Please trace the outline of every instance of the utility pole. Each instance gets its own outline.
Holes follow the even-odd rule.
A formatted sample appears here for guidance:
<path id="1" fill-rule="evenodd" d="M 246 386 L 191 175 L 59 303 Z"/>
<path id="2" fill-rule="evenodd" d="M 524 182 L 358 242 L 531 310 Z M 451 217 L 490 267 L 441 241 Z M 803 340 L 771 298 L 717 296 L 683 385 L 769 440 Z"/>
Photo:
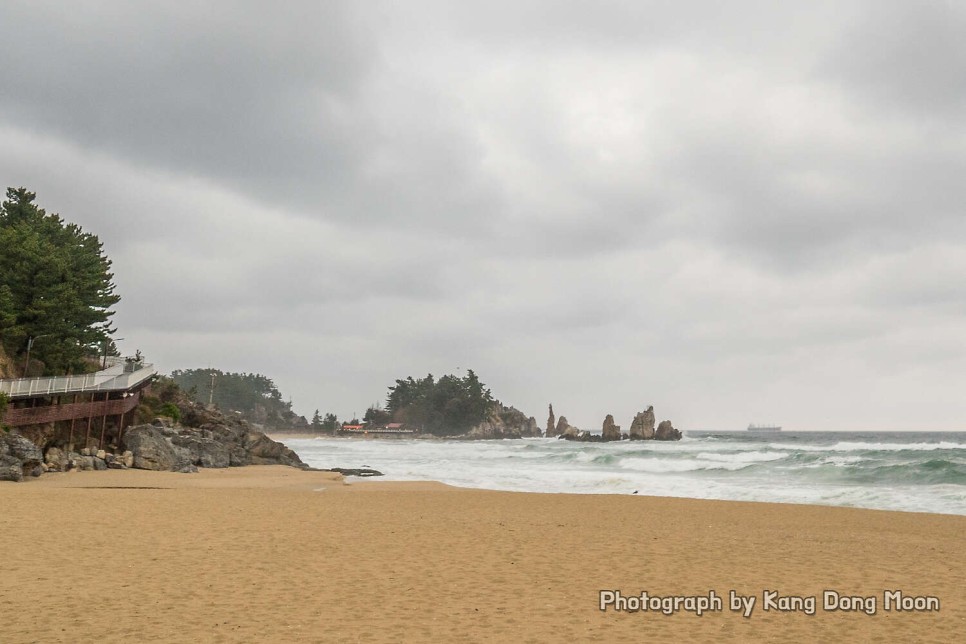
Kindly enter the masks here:
<path id="1" fill-rule="evenodd" d="M 109 348 L 112 341 L 110 338 L 106 338 L 104 341 L 104 347 L 102 365 L 102 369 L 106 369 L 106 359 Z M 113 342 L 121 341 L 126 338 L 116 338 Z"/>
<path id="2" fill-rule="evenodd" d="M 37 336 L 30 336 L 28 339 L 26 355 L 25 363 L 23 373 L 24 377 L 28 377 L 27 371 L 29 367 L 30 353 L 35 340 L 43 337 L 47 337 L 52 334 L 42 334 Z"/>
<path id="3" fill-rule="evenodd" d="M 213 393 L 215 386 L 215 381 L 216 375 L 214 371 L 212 371 L 210 378 L 209 396 L 208 405 L 209 409 L 213 406 Z"/>

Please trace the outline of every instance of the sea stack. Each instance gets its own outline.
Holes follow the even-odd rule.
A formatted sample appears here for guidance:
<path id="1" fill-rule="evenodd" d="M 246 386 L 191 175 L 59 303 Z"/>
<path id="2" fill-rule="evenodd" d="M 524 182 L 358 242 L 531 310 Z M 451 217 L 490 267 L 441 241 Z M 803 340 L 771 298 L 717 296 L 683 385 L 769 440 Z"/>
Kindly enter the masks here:
<path id="1" fill-rule="evenodd" d="M 552 405 L 552 402 L 549 406 L 549 415 L 547 423 L 546 432 L 546 437 L 552 437 L 556 435 L 556 421 Z"/>
<path id="2" fill-rule="evenodd" d="M 617 441 L 621 440 L 621 436 L 620 427 L 615 424 L 613 416 L 608 414 L 603 422 L 602 429 L 602 439 L 605 441 Z"/>
<path id="3" fill-rule="evenodd" d="M 667 441 L 674 440 L 680 440 L 682 436 L 681 432 L 673 427 L 670 420 L 663 420 L 658 426 L 654 438 L 657 440 Z"/>
<path id="4" fill-rule="evenodd" d="M 560 416 L 558 420 L 555 431 L 558 438 L 562 438 L 570 440 L 576 439 L 578 435 L 578 430 L 570 425 L 564 416 Z"/>
<path id="5" fill-rule="evenodd" d="M 630 427 L 629 436 L 630 440 L 650 440 L 655 438 L 655 424 L 656 420 L 654 415 L 653 406 L 649 406 L 645 411 L 637 413 L 634 418 Z"/>

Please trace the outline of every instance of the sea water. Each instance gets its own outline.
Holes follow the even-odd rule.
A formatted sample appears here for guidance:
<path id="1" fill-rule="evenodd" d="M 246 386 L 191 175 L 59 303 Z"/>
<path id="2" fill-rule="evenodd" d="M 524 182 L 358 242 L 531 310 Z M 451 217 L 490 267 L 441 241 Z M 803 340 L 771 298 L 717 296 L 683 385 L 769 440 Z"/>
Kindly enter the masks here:
<path id="1" fill-rule="evenodd" d="M 966 515 L 966 432 L 785 432 L 769 434 L 738 432 L 689 431 L 677 442 L 627 441 L 608 443 L 584 443 L 544 438 L 488 441 L 333 438 L 288 439 L 284 441 L 311 467 L 374 468 L 384 473 L 386 481 L 433 480 L 460 487 L 550 493 L 635 494 L 695 498 L 796 503 Z"/>

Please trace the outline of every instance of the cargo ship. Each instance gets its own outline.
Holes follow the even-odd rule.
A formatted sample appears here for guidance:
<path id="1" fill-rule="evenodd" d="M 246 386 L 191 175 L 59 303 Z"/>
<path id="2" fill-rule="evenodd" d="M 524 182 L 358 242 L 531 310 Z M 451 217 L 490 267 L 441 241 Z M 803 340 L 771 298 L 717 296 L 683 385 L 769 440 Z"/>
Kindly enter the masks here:
<path id="1" fill-rule="evenodd" d="M 750 424 L 746 430 L 750 432 L 763 433 L 775 433 L 781 431 L 781 426 L 771 425 L 762 425 Z"/>

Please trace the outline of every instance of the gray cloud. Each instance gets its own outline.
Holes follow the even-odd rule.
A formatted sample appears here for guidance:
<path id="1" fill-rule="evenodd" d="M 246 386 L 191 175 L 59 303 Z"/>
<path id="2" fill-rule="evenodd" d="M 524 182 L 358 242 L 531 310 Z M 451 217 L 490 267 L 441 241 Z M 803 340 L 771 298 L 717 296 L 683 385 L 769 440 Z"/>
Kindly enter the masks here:
<path id="1" fill-rule="evenodd" d="M 0 8 L 0 35 L 8 55 L 0 71 L 0 177 L 37 191 L 40 204 L 100 235 L 117 272 L 120 334 L 168 369 L 211 365 L 271 375 L 302 411 L 362 412 L 397 377 L 474 368 L 501 398 L 541 417 L 549 400 L 578 425 L 597 426 L 606 412 L 628 418 L 646 403 L 686 427 L 740 427 L 757 417 L 809 428 L 953 427 L 966 410 L 950 375 L 966 367 L 966 356 L 957 350 L 966 296 L 959 285 L 966 237 L 964 169 L 962 10 L 949 3 L 612 3 L 289 3 L 279 10 L 254 3 L 224 3 L 198 8 L 162 3 L 9 3 Z"/>

